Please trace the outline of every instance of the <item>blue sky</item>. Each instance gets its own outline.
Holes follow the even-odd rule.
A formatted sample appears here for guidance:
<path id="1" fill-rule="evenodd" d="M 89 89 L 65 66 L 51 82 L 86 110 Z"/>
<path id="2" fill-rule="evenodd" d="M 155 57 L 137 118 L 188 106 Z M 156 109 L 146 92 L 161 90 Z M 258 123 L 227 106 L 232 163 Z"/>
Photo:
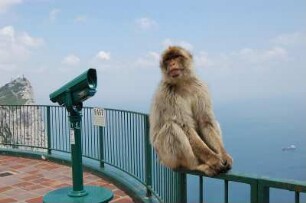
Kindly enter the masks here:
<path id="1" fill-rule="evenodd" d="M 48 0 L 0 0 L 0 84 L 3 85 L 18 76 L 25 75 L 33 84 L 37 104 L 51 104 L 48 95 L 63 84 L 90 67 L 96 68 L 98 72 L 98 93 L 84 105 L 119 108 L 148 111 L 152 96 L 161 77 L 159 69 L 159 53 L 169 45 L 175 44 L 186 47 L 194 54 L 195 67 L 200 77 L 207 82 L 211 90 L 214 102 L 218 104 L 228 104 L 232 102 L 241 102 L 267 100 L 282 98 L 306 101 L 306 0 L 287 1 L 283 0 L 255 1 L 167 1 L 120 1 L 116 0 L 108 1 L 98 0 L 94 1 Z"/>

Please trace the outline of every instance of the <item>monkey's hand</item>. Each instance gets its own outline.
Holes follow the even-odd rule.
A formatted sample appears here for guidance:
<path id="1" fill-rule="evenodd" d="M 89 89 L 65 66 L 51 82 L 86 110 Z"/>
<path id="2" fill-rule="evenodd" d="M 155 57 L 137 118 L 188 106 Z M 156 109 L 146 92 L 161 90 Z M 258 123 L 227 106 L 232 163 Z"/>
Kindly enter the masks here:
<path id="1" fill-rule="evenodd" d="M 206 171 L 206 174 L 210 176 L 216 175 L 225 170 L 225 166 L 224 162 L 222 158 L 218 156 L 212 156 L 207 160 L 206 160 L 205 164 L 209 166 L 209 170 Z"/>
<path id="2" fill-rule="evenodd" d="M 233 160 L 233 159 L 228 153 L 224 152 L 222 155 L 223 165 L 224 163 L 224 168 L 223 172 L 225 172 L 231 169 L 232 168 Z"/>
<path id="3" fill-rule="evenodd" d="M 206 159 L 205 163 L 203 163 L 197 166 L 196 170 L 197 170 L 201 171 L 205 173 L 205 175 L 209 176 L 213 176 L 217 175 L 224 170 L 224 165 L 222 159 L 218 156 L 212 156 L 208 159 Z"/>

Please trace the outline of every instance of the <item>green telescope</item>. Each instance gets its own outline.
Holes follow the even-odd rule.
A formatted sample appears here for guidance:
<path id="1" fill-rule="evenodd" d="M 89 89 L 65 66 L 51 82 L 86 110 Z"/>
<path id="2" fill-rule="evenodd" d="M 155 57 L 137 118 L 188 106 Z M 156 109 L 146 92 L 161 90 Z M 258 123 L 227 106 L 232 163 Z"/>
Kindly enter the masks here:
<path id="1" fill-rule="evenodd" d="M 50 94 L 50 100 L 55 103 L 56 101 L 59 105 L 68 107 L 71 106 L 78 105 L 84 101 L 91 97 L 96 93 L 97 81 L 97 77 L 96 70 L 94 69 L 89 69 L 74 79 L 67 83 L 57 90 Z"/>
<path id="2" fill-rule="evenodd" d="M 85 186 L 84 188 L 83 181 L 82 148 L 82 141 L 81 137 L 82 127 L 82 114 L 83 102 L 94 95 L 96 93 L 97 81 L 96 69 L 89 69 L 74 79 L 67 83 L 57 90 L 50 94 L 50 100 L 57 103 L 62 106 L 65 106 L 69 114 L 68 113 L 70 124 L 70 131 L 69 135 L 70 137 L 71 151 L 72 173 L 72 186 L 57 189 L 46 194 L 43 199 L 43 203 L 56 203 L 60 202 L 71 203 L 108 203 L 113 197 L 113 192 L 103 187 L 93 186 Z"/>

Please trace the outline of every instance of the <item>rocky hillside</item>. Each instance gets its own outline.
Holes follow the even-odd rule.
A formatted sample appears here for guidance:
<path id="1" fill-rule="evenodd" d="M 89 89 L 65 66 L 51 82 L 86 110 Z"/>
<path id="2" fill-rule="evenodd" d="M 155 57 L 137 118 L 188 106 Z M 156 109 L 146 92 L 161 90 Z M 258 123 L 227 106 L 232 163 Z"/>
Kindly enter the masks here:
<path id="1" fill-rule="evenodd" d="M 7 84 L 2 87 L 0 87 L 0 105 L 30 105 L 35 103 L 34 98 L 33 89 L 31 85 L 29 80 L 28 80 L 24 77 L 20 77 L 16 79 Z"/>
<path id="2" fill-rule="evenodd" d="M 33 106 L 34 102 L 33 89 L 30 83 L 27 79 L 23 77 L 24 78 L 18 78 L 14 80 L 0 88 L 0 147 L 18 147 L 18 145 L 25 145 L 29 146 L 34 145 L 38 145 L 45 148 L 46 142 L 46 135 L 43 117 L 43 109 L 37 106 Z"/>

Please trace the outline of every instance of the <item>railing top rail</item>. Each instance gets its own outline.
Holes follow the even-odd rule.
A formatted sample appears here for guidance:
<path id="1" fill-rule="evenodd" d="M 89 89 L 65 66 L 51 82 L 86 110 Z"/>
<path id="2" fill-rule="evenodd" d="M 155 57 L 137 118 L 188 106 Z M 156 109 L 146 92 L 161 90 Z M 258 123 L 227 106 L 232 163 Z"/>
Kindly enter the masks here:
<path id="1" fill-rule="evenodd" d="M 30 106 L 45 107 L 62 107 L 64 106 L 54 105 L 40 105 L 32 104 L 18 105 L 7 104 L 7 105 L 0 104 L 0 107 L 12 106 L 15 107 L 16 106 L 21 107 L 26 106 L 24 107 Z"/>
<path id="2" fill-rule="evenodd" d="M 283 189 L 300 192 L 306 192 L 306 181 L 302 181 L 283 179 L 275 179 L 267 177 L 261 177 L 257 180 L 264 186 L 276 188 Z"/>
<path id="3" fill-rule="evenodd" d="M 25 105 L 4 105 L 0 104 L 0 107 L 5 107 L 10 106 L 15 107 L 28 106 L 32 106 L 36 107 L 34 106 L 43 107 L 60 107 L 65 108 L 64 106 L 54 105 L 37 105 L 33 104 Z M 146 116 L 149 114 L 141 112 L 126 110 L 117 109 L 109 108 L 103 108 L 106 110 L 112 111 L 123 112 L 136 114 Z M 86 109 L 90 108 L 89 109 L 95 108 L 96 107 L 88 106 L 86 107 L 82 107 Z"/>
<path id="4" fill-rule="evenodd" d="M 302 192 L 306 192 L 306 181 L 301 181 L 286 179 L 281 179 L 271 178 L 263 176 L 252 175 L 248 174 L 231 171 L 229 171 L 229 172 L 215 176 L 212 178 L 236 182 L 246 183 L 249 184 L 253 184 L 257 182 L 264 186 L 269 187 L 282 189 L 291 190 Z M 208 177 L 202 173 L 197 171 L 181 170 L 179 171 L 182 172 L 193 175 L 205 176 Z"/>
<path id="5" fill-rule="evenodd" d="M 106 110 L 112 111 L 123 112 L 136 114 L 140 115 L 147 116 L 148 114 L 140 112 L 132 111 L 128 110 L 124 110 L 109 108 L 103 108 Z M 93 107 L 86 107 L 89 108 L 95 108 Z"/>

